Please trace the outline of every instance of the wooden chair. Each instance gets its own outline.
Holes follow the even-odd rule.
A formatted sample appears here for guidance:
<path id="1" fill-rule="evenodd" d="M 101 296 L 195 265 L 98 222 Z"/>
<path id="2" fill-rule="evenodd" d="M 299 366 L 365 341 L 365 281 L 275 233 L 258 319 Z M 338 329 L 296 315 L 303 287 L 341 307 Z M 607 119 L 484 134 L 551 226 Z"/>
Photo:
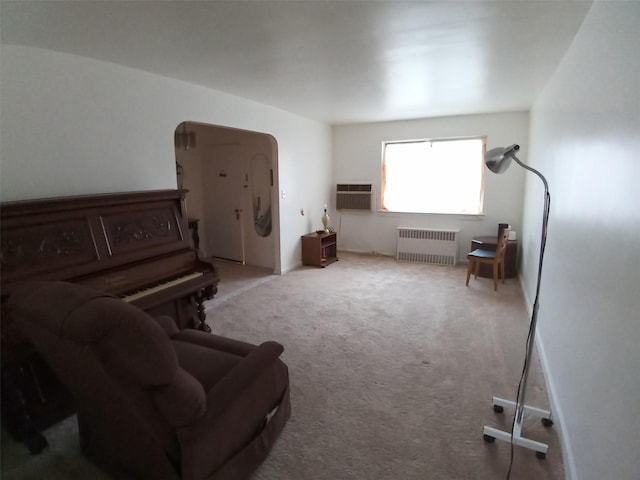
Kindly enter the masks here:
<path id="1" fill-rule="evenodd" d="M 466 280 L 467 287 L 472 272 L 477 279 L 477 275 L 480 264 L 488 264 L 492 265 L 493 273 L 494 290 L 497 291 L 497 281 L 500 276 L 504 284 L 505 273 L 504 270 L 504 260 L 508 242 L 510 227 L 503 229 L 499 235 L 495 251 L 478 249 L 474 250 L 467 255 L 468 263 L 468 268 Z"/>

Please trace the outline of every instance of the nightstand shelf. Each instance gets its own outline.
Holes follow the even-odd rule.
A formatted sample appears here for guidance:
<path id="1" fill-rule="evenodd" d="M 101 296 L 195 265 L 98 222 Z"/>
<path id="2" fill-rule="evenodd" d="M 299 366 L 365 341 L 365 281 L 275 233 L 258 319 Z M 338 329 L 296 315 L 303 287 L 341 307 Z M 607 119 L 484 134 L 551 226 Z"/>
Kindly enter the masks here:
<path id="1" fill-rule="evenodd" d="M 303 265 L 321 267 L 323 268 L 332 263 L 338 260 L 337 253 L 337 235 L 335 232 L 327 233 L 318 233 L 314 232 L 302 236 L 302 261 Z"/>

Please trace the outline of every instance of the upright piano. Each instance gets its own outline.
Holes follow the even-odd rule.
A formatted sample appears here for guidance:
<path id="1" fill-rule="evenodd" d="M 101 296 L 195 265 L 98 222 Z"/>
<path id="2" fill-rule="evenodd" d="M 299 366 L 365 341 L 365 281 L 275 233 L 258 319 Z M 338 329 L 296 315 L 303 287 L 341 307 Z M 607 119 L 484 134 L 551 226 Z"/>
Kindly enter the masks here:
<path id="1" fill-rule="evenodd" d="M 113 294 L 155 316 L 168 315 L 174 318 L 180 328 L 197 328 L 208 332 L 204 303 L 215 295 L 220 277 L 214 263 L 203 259 L 191 244 L 183 190 L 163 190 L 157 191 L 83 196 L 11 202 L 0 205 L 1 250 L 0 255 L 2 305 L 21 282 L 32 280 L 59 280 L 72 282 Z M 47 444 L 38 431 L 74 412 L 70 398 L 12 324 L 10 316 L 2 309 L 2 410 L 3 422 L 10 432 L 25 442 L 32 452 L 38 451 Z"/>

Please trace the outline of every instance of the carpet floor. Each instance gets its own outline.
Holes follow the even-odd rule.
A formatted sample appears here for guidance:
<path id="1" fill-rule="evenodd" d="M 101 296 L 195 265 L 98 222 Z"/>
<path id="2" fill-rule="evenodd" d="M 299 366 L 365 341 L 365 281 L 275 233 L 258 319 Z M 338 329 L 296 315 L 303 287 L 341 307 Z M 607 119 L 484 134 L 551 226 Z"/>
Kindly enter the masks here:
<path id="1" fill-rule="evenodd" d="M 341 253 L 339 261 L 324 269 L 302 267 L 281 276 L 270 276 L 239 292 L 207 303 L 208 321 L 215 333 L 254 343 L 273 339 L 286 346 L 282 358 L 290 368 L 292 416 L 266 462 L 255 473 L 252 480 L 500 479 L 506 476 L 510 459 L 510 445 L 504 442 L 486 443 L 482 437 L 483 424 L 510 430 L 512 417 L 509 413 L 494 414 L 491 404 L 492 395 L 514 399 L 521 370 L 529 319 L 518 280 L 509 278 L 494 292 L 491 280 L 478 278 L 465 287 L 466 266 L 446 267 L 401 263 L 390 257 Z M 31 457 L 3 435 L 2 478 L 9 480 L 82 478 L 99 480 L 109 478 L 80 456 L 73 416 L 44 433 L 52 446 L 43 454 Z M 546 460 L 537 459 L 534 452 L 515 446 L 512 480 L 561 480 L 564 476 L 560 446 L 554 428 L 546 428 L 536 419 L 525 420 L 523 435 L 550 445 Z M 544 383 L 536 356 L 529 379 L 528 404 L 549 408 Z"/>

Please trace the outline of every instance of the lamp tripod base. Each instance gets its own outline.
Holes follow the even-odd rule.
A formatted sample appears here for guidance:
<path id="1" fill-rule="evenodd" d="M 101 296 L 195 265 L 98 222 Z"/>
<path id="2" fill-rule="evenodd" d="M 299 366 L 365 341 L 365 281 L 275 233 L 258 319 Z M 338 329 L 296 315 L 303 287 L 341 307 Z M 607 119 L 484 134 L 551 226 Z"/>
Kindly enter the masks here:
<path id="1" fill-rule="evenodd" d="M 553 425 L 550 411 L 524 405 L 520 406 L 515 402 L 497 397 L 493 397 L 492 402 L 495 413 L 501 413 L 506 409 L 515 412 L 516 416 L 513 427 L 513 433 L 504 431 L 488 426 L 484 426 L 483 432 L 484 440 L 491 443 L 497 439 L 530 449 L 535 451 L 538 458 L 545 459 L 548 449 L 548 445 L 544 443 L 538 442 L 521 436 L 524 417 L 528 415 L 541 419 L 542 424 L 547 428 Z"/>

